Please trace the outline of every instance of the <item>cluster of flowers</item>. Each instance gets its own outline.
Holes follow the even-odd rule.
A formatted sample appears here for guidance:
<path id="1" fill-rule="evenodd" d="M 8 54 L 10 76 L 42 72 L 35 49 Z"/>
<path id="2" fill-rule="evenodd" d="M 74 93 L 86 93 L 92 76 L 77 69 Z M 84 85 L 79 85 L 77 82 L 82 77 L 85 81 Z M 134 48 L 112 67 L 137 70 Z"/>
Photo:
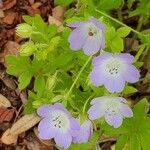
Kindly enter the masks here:
<path id="1" fill-rule="evenodd" d="M 127 104 L 127 101 L 123 97 L 107 96 L 103 96 L 95 98 L 91 101 L 91 106 L 87 113 L 89 118 L 81 126 L 79 120 L 72 117 L 70 113 L 65 109 L 63 105 L 59 103 L 55 103 L 54 105 L 45 105 L 41 107 L 37 110 L 38 115 L 39 115 L 43 118 L 39 124 L 38 128 L 39 132 L 39 137 L 42 139 L 50 139 L 54 138 L 57 145 L 66 149 L 70 146 L 71 143 L 83 143 L 88 141 L 92 135 L 93 129 L 91 120 L 97 119 L 101 117 L 104 117 L 107 123 L 117 129 L 122 124 L 123 118 L 128 117 L 128 118 L 133 116 L 133 113 L 131 109 Z M 92 82 L 95 86 L 99 86 L 104 85 L 110 93 L 121 92 L 124 88 L 126 81 L 130 83 L 134 83 L 138 81 L 140 76 L 139 71 L 132 65 L 134 58 L 133 56 L 127 53 L 119 54 L 103 53 L 93 59 L 93 68 L 91 73 L 90 78 Z M 71 49 L 76 51 L 82 49 L 86 55 L 92 55 L 96 54 L 99 50 L 104 48 L 105 44 L 104 40 L 104 36 L 105 28 L 96 18 L 92 17 L 87 21 L 79 22 L 75 22 L 68 25 L 69 27 L 74 28 L 68 39 L 70 44 Z"/>

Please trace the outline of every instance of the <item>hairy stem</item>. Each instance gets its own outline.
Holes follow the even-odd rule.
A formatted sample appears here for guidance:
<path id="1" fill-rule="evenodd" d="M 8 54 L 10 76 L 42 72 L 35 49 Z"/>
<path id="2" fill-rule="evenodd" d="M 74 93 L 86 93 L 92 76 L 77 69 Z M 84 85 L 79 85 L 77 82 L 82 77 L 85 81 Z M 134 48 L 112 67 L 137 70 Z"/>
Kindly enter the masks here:
<path id="1" fill-rule="evenodd" d="M 81 74 L 84 70 L 90 61 L 91 61 L 92 57 L 91 55 L 87 60 L 84 65 L 79 72 L 75 79 L 68 92 L 66 96 L 66 98 L 68 98 L 73 89 Z"/>
<path id="2" fill-rule="evenodd" d="M 130 28 L 131 31 L 139 35 L 140 35 L 144 36 L 145 35 L 132 28 L 125 24 L 114 18 L 99 10 L 95 9 L 95 11 L 110 19 L 123 26 L 126 27 Z"/>

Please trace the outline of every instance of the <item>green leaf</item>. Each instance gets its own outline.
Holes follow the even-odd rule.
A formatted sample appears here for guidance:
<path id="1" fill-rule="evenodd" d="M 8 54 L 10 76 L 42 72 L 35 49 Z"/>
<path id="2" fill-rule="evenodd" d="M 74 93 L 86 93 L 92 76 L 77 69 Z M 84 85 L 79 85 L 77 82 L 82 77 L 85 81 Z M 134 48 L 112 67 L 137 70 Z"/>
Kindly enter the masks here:
<path id="1" fill-rule="evenodd" d="M 30 81 L 32 77 L 32 76 L 31 72 L 27 71 L 25 72 L 24 72 L 20 75 L 18 79 L 19 83 L 19 89 L 21 90 L 27 87 L 30 82 Z"/>
<path id="2" fill-rule="evenodd" d="M 142 150 L 148 150 L 150 146 L 150 137 L 149 139 L 150 135 L 150 130 L 146 132 L 143 132 L 141 135 L 141 140 Z M 149 119 L 149 121 L 150 121 L 150 120 Z"/>
<path id="3" fill-rule="evenodd" d="M 17 76 L 21 74 L 23 72 L 27 72 L 25 71 L 30 70 L 30 65 L 29 58 L 27 57 L 19 56 L 17 57 L 13 55 L 8 55 L 5 57 L 6 63 L 10 65 L 7 69 L 8 70 L 6 70 L 8 74 Z"/>
<path id="4" fill-rule="evenodd" d="M 38 93 L 37 94 L 40 98 L 42 96 L 45 89 L 45 80 L 43 76 L 41 75 L 40 75 L 35 78 L 34 87 L 34 91 Z"/>
<path id="5" fill-rule="evenodd" d="M 23 19 L 27 24 L 32 25 L 33 23 L 33 17 L 26 15 L 21 16 L 23 17 Z"/>
<path id="6" fill-rule="evenodd" d="M 54 1 L 56 5 L 61 5 L 66 6 L 72 3 L 74 0 L 64 0 L 66 1 L 62 0 L 56 0 Z"/>
<path id="7" fill-rule="evenodd" d="M 147 99 L 145 98 L 141 100 L 140 99 L 140 103 L 139 101 L 135 106 L 133 110 L 134 110 L 134 115 L 136 116 L 143 117 L 147 115 L 146 112 L 146 107 L 148 103 L 147 104 Z M 139 116 L 139 114 L 140 114 L 140 115 Z"/>
<path id="8" fill-rule="evenodd" d="M 148 0 L 140 0 L 140 3 L 136 9 L 137 10 L 132 11 L 129 15 L 131 17 L 141 14 L 140 15 L 150 16 L 150 8 L 149 10 L 150 6 L 150 1 Z"/>
<path id="9" fill-rule="evenodd" d="M 127 3 L 128 8 L 130 9 L 135 1 L 136 0 L 128 0 Z"/>
<path id="10" fill-rule="evenodd" d="M 110 1 L 106 0 L 99 0 L 101 1 L 97 0 L 99 1 L 95 0 L 95 5 L 99 7 L 97 8 L 101 8 L 99 9 L 107 11 L 109 10 L 110 12 L 110 10 L 119 8 L 123 2 L 122 0 L 108 0 Z"/>
<path id="11" fill-rule="evenodd" d="M 117 140 L 116 146 L 115 147 L 116 149 L 114 150 L 122 150 L 124 147 L 128 139 L 128 136 L 124 134 L 120 136 Z"/>
<path id="12" fill-rule="evenodd" d="M 111 52 L 116 53 L 121 53 L 119 52 L 123 51 L 124 46 L 123 41 L 123 40 L 115 30 L 112 26 L 111 28 L 109 28 L 105 34 L 106 38 L 106 46 L 111 48 Z"/>
<path id="13" fill-rule="evenodd" d="M 25 104 L 24 111 L 25 113 L 30 114 L 34 113 L 35 111 L 35 109 L 32 104 L 35 100 L 35 96 L 36 97 L 34 93 L 30 92 L 29 91 L 28 101 L 27 99 L 27 104 Z"/>
<path id="14" fill-rule="evenodd" d="M 126 85 L 123 91 L 123 94 L 129 94 L 134 93 L 138 91 L 135 87 L 127 85 Z"/>
<path id="15" fill-rule="evenodd" d="M 130 138 L 129 143 L 129 150 L 141 150 L 141 145 L 139 140 L 136 135 L 136 133 L 133 137 L 133 134 Z"/>
<path id="16" fill-rule="evenodd" d="M 126 27 L 122 27 L 118 29 L 117 32 L 120 38 L 121 37 L 126 37 L 130 32 L 131 31 L 130 28 Z"/>

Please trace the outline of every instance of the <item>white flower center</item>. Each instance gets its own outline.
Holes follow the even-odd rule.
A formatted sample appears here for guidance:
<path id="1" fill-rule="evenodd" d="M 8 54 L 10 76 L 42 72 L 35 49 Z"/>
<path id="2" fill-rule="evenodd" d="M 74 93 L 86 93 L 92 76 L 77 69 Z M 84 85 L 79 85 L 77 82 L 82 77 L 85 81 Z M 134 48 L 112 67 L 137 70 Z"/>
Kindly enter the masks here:
<path id="1" fill-rule="evenodd" d="M 103 68 L 107 74 L 111 75 L 115 75 L 120 74 L 123 70 L 125 66 L 123 62 L 123 61 L 120 60 L 115 58 L 111 58 L 109 59 L 105 61 L 104 60 L 103 67 Z"/>
<path id="2" fill-rule="evenodd" d="M 70 127 L 70 122 L 68 117 L 64 112 L 60 111 L 55 111 L 52 116 L 52 120 L 53 124 L 54 127 L 59 129 L 61 133 L 62 132 L 66 132 Z"/>
<path id="3" fill-rule="evenodd" d="M 86 28 L 86 32 L 88 35 L 88 37 L 92 37 L 100 33 L 99 29 L 92 23 L 89 23 Z"/>
<path id="4" fill-rule="evenodd" d="M 106 100 L 103 106 L 104 110 L 105 108 L 105 113 L 109 115 L 109 116 L 116 115 L 120 110 L 120 109 L 122 102 L 121 102 L 116 99 L 115 100 L 112 98 L 110 98 Z"/>

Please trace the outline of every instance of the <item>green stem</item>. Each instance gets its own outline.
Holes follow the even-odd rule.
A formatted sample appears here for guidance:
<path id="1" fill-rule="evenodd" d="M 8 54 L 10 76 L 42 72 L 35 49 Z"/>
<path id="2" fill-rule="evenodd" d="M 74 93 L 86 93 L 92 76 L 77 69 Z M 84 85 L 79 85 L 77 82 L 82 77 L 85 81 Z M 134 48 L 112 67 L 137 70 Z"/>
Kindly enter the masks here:
<path id="1" fill-rule="evenodd" d="M 87 65 L 90 61 L 92 58 L 92 56 L 90 56 L 87 60 L 84 65 L 79 72 L 75 79 L 68 92 L 66 96 L 67 99 L 68 97 L 72 91 L 74 87 L 80 76 L 82 72 L 83 72 Z"/>
<path id="2" fill-rule="evenodd" d="M 134 62 L 137 62 L 142 54 L 143 54 L 143 50 L 144 51 L 146 46 L 145 45 L 145 44 L 141 45 L 140 46 L 140 47 L 136 55 L 135 54 Z"/>
<path id="3" fill-rule="evenodd" d="M 89 101 L 94 95 L 94 94 L 90 96 L 86 101 L 83 107 L 82 114 L 85 114 L 86 108 L 87 105 Z"/>
<path id="4" fill-rule="evenodd" d="M 99 147 L 99 143 L 97 143 L 94 148 L 96 150 L 101 150 L 100 145 Z M 93 127 L 96 132 L 97 130 L 97 128 L 95 123 L 93 121 Z"/>
<path id="5" fill-rule="evenodd" d="M 119 24 L 125 27 L 131 28 L 130 29 L 131 31 L 139 35 L 145 35 L 141 33 L 130 27 L 125 24 L 114 18 L 99 10 L 95 9 L 95 11 L 110 19 Z"/>
<path id="6" fill-rule="evenodd" d="M 121 22 L 123 22 L 123 20 L 121 8 L 120 7 L 117 11 L 118 17 Z"/>
<path id="7" fill-rule="evenodd" d="M 138 22 L 137 29 L 135 30 L 140 31 L 141 29 L 143 24 L 144 18 L 143 14 L 142 16 L 141 14 L 139 21 Z"/>

